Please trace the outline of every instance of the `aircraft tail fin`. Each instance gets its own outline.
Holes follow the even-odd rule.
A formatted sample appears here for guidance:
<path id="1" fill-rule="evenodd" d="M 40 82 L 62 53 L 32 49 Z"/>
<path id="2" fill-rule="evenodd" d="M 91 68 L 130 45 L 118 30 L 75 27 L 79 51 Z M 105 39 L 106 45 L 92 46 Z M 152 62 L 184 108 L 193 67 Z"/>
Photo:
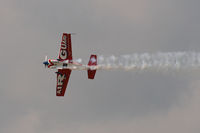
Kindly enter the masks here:
<path id="1" fill-rule="evenodd" d="M 88 66 L 96 66 L 97 64 L 97 55 L 91 55 L 88 63 Z M 87 70 L 88 72 L 88 79 L 94 79 L 96 72 L 95 68 L 94 70 L 92 69 Z"/>

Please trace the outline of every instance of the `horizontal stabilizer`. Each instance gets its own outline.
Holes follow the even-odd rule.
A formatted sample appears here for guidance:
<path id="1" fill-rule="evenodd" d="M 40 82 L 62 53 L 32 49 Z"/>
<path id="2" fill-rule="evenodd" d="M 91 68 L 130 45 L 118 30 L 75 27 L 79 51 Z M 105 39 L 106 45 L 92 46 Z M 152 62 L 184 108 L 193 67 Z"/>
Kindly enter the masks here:
<path id="1" fill-rule="evenodd" d="M 88 61 L 88 66 L 96 66 L 97 64 L 97 56 L 95 55 L 91 55 L 90 58 L 89 63 Z M 94 79 L 96 72 L 96 70 L 90 70 L 89 68 L 88 73 L 88 79 Z"/>

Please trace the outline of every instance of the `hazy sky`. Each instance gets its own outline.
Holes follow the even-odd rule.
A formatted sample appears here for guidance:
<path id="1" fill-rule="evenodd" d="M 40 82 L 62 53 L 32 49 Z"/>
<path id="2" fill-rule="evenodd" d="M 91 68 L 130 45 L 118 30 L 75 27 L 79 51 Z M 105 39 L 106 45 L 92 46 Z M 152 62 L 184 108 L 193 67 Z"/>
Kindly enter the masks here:
<path id="1" fill-rule="evenodd" d="M 26 133 L 95 133 L 120 133 L 122 132 L 131 133 L 135 132 L 140 133 L 167 133 L 171 132 L 192 133 L 199 133 L 200 129 L 199 122 L 200 124 L 200 70 L 176 71 L 142 71 L 138 72 L 124 71 L 98 71 L 94 81 L 88 80 L 86 71 L 73 71 L 64 98 L 56 97 L 55 89 L 56 83 L 56 75 L 53 70 L 45 69 L 42 63 L 46 54 L 51 58 L 57 58 L 62 32 L 69 32 L 78 33 L 72 37 L 73 58 L 77 58 L 82 57 L 86 63 L 91 53 L 102 55 L 112 55 L 131 54 L 137 52 L 157 52 L 161 51 L 165 52 L 184 51 L 200 51 L 200 1 L 196 0 L 83 0 L 0 0 L 0 47 L 1 67 L 0 71 L 1 75 L 0 80 L 0 133 L 7 133 L 17 132 Z"/>

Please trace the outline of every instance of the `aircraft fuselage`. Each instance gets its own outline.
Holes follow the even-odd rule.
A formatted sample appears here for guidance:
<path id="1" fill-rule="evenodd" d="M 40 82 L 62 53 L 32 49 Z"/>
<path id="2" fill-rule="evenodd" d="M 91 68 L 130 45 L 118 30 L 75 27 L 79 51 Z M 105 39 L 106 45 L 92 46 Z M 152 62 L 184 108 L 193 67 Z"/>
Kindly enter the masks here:
<path id="1" fill-rule="evenodd" d="M 80 64 L 81 63 L 74 62 L 70 60 L 66 60 L 62 61 L 53 59 L 50 59 L 45 63 L 48 64 L 48 68 L 53 69 L 63 69 L 78 70 L 87 70 L 90 68 L 86 65 Z"/>

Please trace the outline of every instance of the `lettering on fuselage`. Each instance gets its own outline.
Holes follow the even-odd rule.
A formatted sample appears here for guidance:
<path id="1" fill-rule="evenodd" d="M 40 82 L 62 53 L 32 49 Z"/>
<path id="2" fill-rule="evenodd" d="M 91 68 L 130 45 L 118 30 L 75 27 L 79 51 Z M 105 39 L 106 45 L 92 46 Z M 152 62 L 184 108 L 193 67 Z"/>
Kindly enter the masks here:
<path id="1" fill-rule="evenodd" d="M 61 94 L 62 93 L 63 83 L 64 85 L 63 81 L 66 77 L 66 75 L 64 74 L 59 74 L 57 78 L 57 94 Z"/>
<path id="2" fill-rule="evenodd" d="M 60 55 L 59 55 L 61 59 L 65 60 L 67 57 L 67 53 L 68 55 L 67 50 L 67 36 L 65 35 L 64 34 L 63 39 L 61 43 Z"/>

